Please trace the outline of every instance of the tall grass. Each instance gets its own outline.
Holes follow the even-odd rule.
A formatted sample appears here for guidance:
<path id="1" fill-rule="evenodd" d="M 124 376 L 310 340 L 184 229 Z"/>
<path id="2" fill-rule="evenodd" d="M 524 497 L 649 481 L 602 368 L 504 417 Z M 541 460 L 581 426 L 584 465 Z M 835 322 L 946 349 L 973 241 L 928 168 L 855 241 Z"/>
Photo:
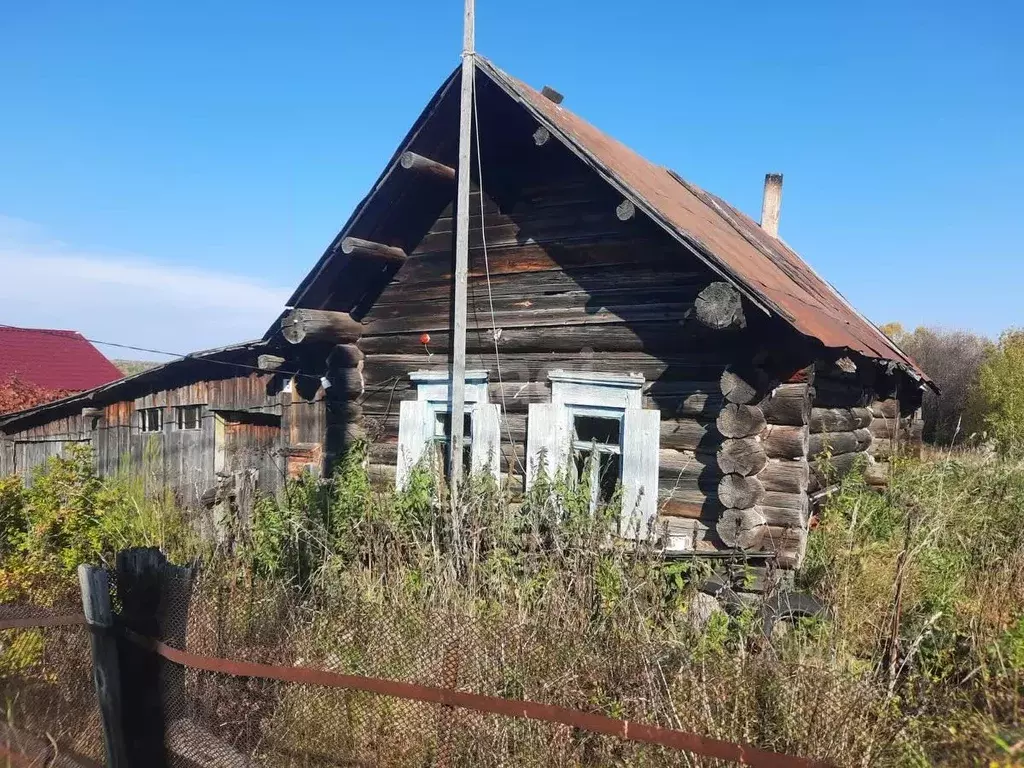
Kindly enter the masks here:
<path id="1" fill-rule="evenodd" d="M 514 504 L 494 484 L 478 483 L 454 506 L 420 473 L 404 494 L 376 492 L 366 478 L 365 454 L 356 448 L 327 484 L 307 476 L 290 484 L 283 499 L 260 499 L 251 531 L 237 538 L 234 552 L 207 553 L 188 640 L 195 651 L 460 688 L 490 695 L 533 700 L 671 727 L 846 765 L 1012 765 L 1020 759 L 1024 637 L 1024 467 L 1008 461 L 965 454 L 897 465 L 892 486 L 883 494 L 848 479 L 821 515 L 797 582 L 825 602 L 829 615 L 765 637 L 758 605 L 700 618 L 695 588 L 709 573 L 697 562 L 665 562 L 652 548 L 612 538 L 607 516 L 589 514 L 588 501 L 557 480 Z M 318 751 L 335 759 L 390 765 L 421 765 L 444 755 L 449 764 L 714 765 L 714 761 L 640 747 L 539 724 L 451 711 L 349 692 L 207 678 L 198 679 L 197 703 L 228 737 L 276 765 Z M 135 514 L 122 498 L 102 510 L 111 517 Z M 150 524 L 125 537 L 153 535 Z M 458 728 L 441 727 L 445 718 L 457 718 Z"/>

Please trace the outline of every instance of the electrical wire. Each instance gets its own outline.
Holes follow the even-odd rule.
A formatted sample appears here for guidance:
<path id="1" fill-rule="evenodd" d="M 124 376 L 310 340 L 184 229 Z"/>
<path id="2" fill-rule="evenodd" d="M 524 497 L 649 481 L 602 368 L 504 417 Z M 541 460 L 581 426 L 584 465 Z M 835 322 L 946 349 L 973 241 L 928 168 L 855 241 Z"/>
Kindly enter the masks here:
<path id="1" fill-rule="evenodd" d="M 494 348 L 499 387 L 507 438 L 511 448 L 514 461 L 525 477 L 526 469 L 520 461 L 507 416 L 507 407 L 504 390 L 496 324 L 496 318 L 493 301 L 486 237 L 486 226 L 482 164 L 481 142 L 477 104 L 477 88 L 472 90 L 474 128 L 476 139 L 476 146 L 478 182 L 478 192 L 480 201 L 481 229 L 481 239 L 484 261 L 489 308 L 491 319 L 491 332 Z"/>

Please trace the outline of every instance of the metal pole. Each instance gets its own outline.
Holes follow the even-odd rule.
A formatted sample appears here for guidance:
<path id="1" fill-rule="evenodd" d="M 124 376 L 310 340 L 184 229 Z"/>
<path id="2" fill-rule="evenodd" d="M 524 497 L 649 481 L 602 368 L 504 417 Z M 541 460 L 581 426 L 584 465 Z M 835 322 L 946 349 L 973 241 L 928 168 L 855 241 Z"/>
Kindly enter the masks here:
<path id="1" fill-rule="evenodd" d="M 475 0 L 465 0 L 464 33 L 461 80 L 459 150 L 457 186 L 455 246 L 453 344 L 451 374 L 450 443 L 449 466 L 451 491 L 454 500 L 462 479 L 462 461 L 464 438 L 466 340 L 469 216 L 471 138 L 473 91 L 475 74 L 474 45 Z"/>

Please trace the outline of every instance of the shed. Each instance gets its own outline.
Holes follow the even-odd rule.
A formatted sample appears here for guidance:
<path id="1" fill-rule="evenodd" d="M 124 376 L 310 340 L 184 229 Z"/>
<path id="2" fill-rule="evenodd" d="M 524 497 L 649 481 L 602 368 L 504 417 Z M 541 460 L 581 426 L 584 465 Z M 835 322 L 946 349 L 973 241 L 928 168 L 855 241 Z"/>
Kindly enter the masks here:
<path id="1" fill-rule="evenodd" d="M 348 357 L 312 343 L 278 353 L 273 344 L 261 340 L 196 353 L 90 390 L 0 418 L 0 474 L 20 474 L 30 483 L 33 471 L 51 456 L 65 455 L 70 445 L 89 445 L 94 451 L 97 472 L 103 477 L 128 472 L 141 476 L 148 493 L 173 493 L 181 504 L 192 509 L 207 506 L 240 492 L 250 499 L 257 491 L 274 495 L 288 478 L 310 469 L 319 474 L 343 449 L 344 431 L 328 435 L 327 410 L 337 400 L 342 414 L 353 390 L 360 388 L 354 348 Z"/>

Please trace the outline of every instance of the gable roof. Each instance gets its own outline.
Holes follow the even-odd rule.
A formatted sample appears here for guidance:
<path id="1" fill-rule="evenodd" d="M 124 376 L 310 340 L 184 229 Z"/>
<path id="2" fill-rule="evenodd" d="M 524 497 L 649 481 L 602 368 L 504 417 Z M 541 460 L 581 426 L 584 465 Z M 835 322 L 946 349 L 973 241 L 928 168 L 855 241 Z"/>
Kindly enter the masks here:
<path id="1" fill-rule="evenodd" d="M 137 373 L 112 380 L 66 397 L 0 416 L 0 428 L 51 411 L 60 412 L 70 407 L 114 402 L 126 392 L 140 385 L 150 385 L 168 375 L 195 363 L 207 363 L 226 366 L 239 370 L 254 370 L 252 365 L 238 362 L 235 358 L 242 354 L 249 354 L 263 349 L 267 344 L 261 340 L 255 340 L 197 352 L 151 367 Z"/>
<path id="2" fill-rule="evenodd" d="M 794 329 L 832 349 L 853 351 L 874 359 L 892 362 L 916 379 L 932 384 L 916 363 L 860 313 L 784 242 L 767 234 L 752 219 L 719 198 L 682 179 L 677 173 L 651 162 L 560 105 L 478 56 L 477 65 L 478 78 L 487 78 L 617 190 L 713 270 L 738 288 L 754 305 L 787 321 Z M 422 134 L 428 131 L 431 118 L 439 111 L 443 98 L 460 76 L 457 68 L 436 93 L 367 197 L 362 201 L 332 245 L 289 300 L 289 306 L 301 306 L 321 280 L 345 278 L 358 281 L 359 274 L 344 274 L 347 262 L 339 266 L 333 261 L 342 257 L 336 247 L 364 215 L 382 193 L 400 154 L 415 142 L 423 143 Z"/>
<path id="3" fill-rule="evenodd" d="M 41 388 L 51 390 L 87 390 L 121 378 L 120 370 L 76 331 L 26 328 L 0 326 L 0 381 L 5 381 L 13 377 Z"/>

